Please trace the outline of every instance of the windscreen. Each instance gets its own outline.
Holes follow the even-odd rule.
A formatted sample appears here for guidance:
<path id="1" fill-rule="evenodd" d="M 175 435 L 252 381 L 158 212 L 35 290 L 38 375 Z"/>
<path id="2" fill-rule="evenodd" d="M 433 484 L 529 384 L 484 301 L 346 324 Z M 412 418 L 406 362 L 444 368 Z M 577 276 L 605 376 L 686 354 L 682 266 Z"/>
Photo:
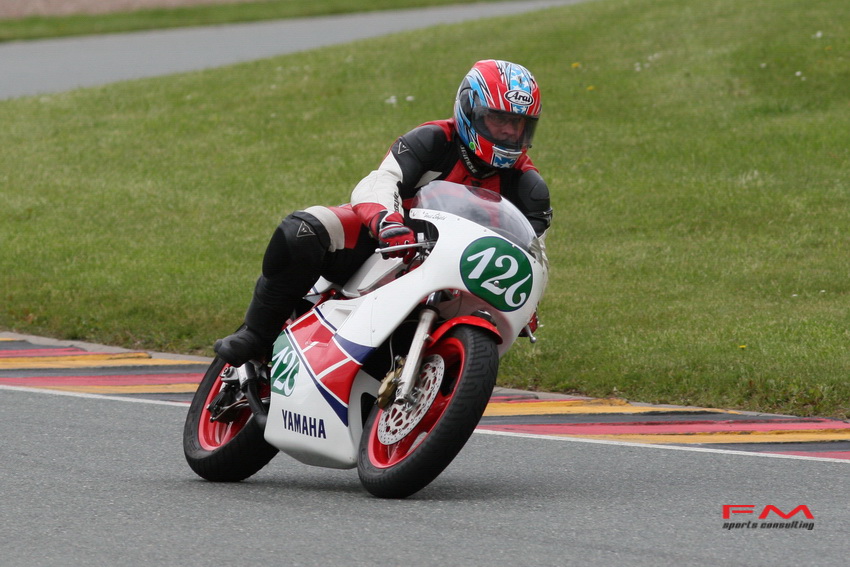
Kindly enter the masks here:
<path id="1" fill-rule="evenodd" d="M 528 252 L 537 236 L 527 219 L 512 203 L 497 193 L 486 189 L 467 186 L 445 181 L 434 181 L 423 187 L 412 202 L 412 207 L 440 211 L 450 213 L 484 226 L 506 238 Z"/>

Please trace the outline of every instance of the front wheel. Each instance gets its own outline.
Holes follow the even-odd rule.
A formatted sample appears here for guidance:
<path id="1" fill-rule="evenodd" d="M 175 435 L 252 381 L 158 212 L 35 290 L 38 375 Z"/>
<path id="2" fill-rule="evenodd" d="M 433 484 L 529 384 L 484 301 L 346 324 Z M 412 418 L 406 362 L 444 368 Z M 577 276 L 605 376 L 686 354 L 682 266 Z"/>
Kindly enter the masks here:
<path id="1" fill-rule="evenodd" d="M 206 480 L 222 482 L 238 482 L 260 471 L 279 451 L 265 441 L 262 430 L 253 418 L 253 414 L 244 395 L 237 386 L 223 382 L 222 377 L 230 366 L 216 357 L 206 372 L 191 403 L 184 427 L 183 443 L 186 460 L 194 472 Z"/>
<path id="2" fill-rule="evenodd" d="M 489 401 L 497 377 L 499 360 L 496 344 L 491 334 L 479 328 L 465 325 L 456 327 L 425 352 L 415 388 L 418 398 L 416 403 L 409 407 L 394 403 L 383 410 L 375 407 L 365 425 L 359 448 L 358 471 L 362 484 L 373 495 L 386 498 L 405 498 L 427 486 L 449 465 L 471 436 Z"/>

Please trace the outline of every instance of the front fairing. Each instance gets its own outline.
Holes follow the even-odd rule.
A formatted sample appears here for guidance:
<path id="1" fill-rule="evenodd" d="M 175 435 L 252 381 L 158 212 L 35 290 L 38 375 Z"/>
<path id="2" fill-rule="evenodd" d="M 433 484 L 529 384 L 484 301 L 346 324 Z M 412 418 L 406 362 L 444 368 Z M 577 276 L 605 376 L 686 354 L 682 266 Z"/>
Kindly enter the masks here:
<path id="1" fill-rule="evenodd" d="M 430 291 L 449 290 L 453 299 L 440 307 L 441 316 L 446 319 L 486 310 L 493 319 L 504 341 L 499 345 L 500 355 L 508 350 L 517 336 L 532 316 L 545 289 L 548 279 L 548 272 L 542 248 L 535 249 L 541 252 L 540 259 L 489 228 L 449 213 L 414 208 L 410 214 L 412 218 L 432 223 L 439 232 L 440 238 L 421 267 L 407 275 L 403 280 L 422 270 L 424 287 Z"/>
<path id="2" fill-rule="evenodd" d="M 372 347 L 380 344 L 387 336 L 379 329 L 393 328 L 433 292 L 449 290 L 451 299 L 438 306 L 443 319 L 485 311 L 493 317 L 503 339 L 499 351 L 505 352 L 531 317 L 546 287 L 548 279 L 548 263 L 542 243 L 525 217 L 512 203 L 491 191 L 438 180 L 422 188 L 414 200 L 408 214 L 411 225 L 433 246 L 420 264 L 414 260 L 413 269 L 408 269 L 397 259 L 382 259 L 375 254 L 343 289 L 346 297 L 365 300 L 344 326 L 359 335 L 358 339 L 366 338 L 357 325 L 365 324 Z"/>

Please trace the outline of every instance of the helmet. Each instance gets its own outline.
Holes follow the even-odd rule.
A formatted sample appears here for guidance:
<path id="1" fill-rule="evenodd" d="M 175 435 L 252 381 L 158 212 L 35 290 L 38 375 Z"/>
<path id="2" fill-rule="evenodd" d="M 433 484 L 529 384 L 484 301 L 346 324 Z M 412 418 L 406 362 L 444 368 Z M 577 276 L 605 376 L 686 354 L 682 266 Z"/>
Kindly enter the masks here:
<path id="1" fill-rule="evenodd" d="M 541 109 L 539 89 L 533 76 L 524 66 L 501 60 L 483 60 L 476 63 L 462 81 L 455 100 L 454 116 L 459 136 L 464 146 L 489 165 L 500 168 L 511 168 L 530 146 Z"/>

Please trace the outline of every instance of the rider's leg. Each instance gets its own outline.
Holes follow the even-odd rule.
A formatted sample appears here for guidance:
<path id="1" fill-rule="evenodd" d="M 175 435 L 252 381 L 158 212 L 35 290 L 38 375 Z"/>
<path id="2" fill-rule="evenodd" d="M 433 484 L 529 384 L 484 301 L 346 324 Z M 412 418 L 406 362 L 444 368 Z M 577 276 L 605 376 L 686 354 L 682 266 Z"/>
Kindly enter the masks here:
<path id="1" fill-rule="evenodd" d="M 325 226 L 313 215 L 304 211 L 298 211 L 285 218 L 276 229 L 269 242 L 264 256 L 262 274 L 256 282 L 252 299 L 245 315 L 245 325 L 237 332 L 215 343 L 214 349 L 219 356 L 231 365 L 238 366 L 252 359 L 267 359 L 271 353 L 271 346 L 302 297 L 307 294 L 320 275 L 322 266 L 331 247 L 331 239 Z"/>

